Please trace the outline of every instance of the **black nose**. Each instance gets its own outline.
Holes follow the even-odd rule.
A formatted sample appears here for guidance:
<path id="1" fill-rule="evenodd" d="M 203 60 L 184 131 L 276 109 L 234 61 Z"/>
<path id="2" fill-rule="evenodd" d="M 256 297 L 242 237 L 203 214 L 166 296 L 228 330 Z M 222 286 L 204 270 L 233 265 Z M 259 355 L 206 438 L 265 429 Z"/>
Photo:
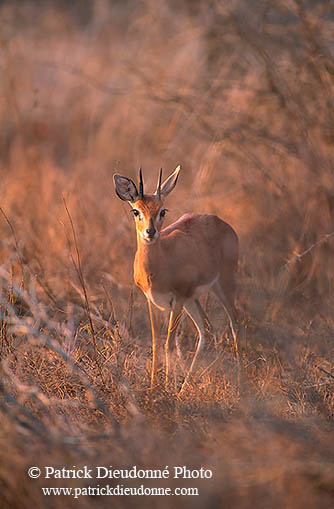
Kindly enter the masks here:
<path id="1" fill-rule="evenodd" d="M 146 229 L 146 232 L 149 237 L 152 238 L 154 237 L 156 231 L 154 227 L 152 228 Z"/>
<path id="2" fill-rule="evenodd" d="M 156 232 L 152 218 L 150 220 L 149 226 L 150 227 L 146 229 L 146 231 L 147 235 L 151 238 L 153 238 Z"/>

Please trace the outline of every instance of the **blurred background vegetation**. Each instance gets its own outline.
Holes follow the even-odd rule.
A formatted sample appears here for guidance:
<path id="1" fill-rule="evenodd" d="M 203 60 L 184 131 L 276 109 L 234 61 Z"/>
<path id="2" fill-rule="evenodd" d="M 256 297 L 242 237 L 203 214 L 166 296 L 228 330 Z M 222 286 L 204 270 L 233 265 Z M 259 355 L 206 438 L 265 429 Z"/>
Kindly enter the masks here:
<path id="1" fill-rule="evenodd" d="M 78 464 L 78 446 L 87 465 L 98 453 L 107 463 L 115 452 L 91 440 L 91 434 L 103 433 L 113 445 L 117 441 L 126 466 L 133 463 L 134 436 L 142 439 L 136 455 L 151 469 L 157 449 L 165 464 L 179 460 L 215 462 L 218 472 L 215 485 L 205 485 L 199 507 L 265 507 L 265 499 L 271 507 L 333 507 L 333 447 L 328 430 L 333 418 L 333 349 L 334 135 L 333 89 L 334 73 L 334 16 L 332 0 L 207 0 L 56 0 L 1 0 L 0 5 L 0 205 L 2 312 L 1 351 L 3 377 L 1 446 L 7 450 L 0 472 L 5 507 L 31 507 L 31 502 L 46 503 L 24 470 L 34 456 Z M 241 249 L 238 282 L 238 304 L 242 326 L 242 387 L 236 387 L 235 364 L 223 313 L 213 298 L 204 301 L 215 328 L 209 339 L 216 361 L 182 398 L 177 391 L 177 368 L 174 390 L 147 395 L 150 366 L 150 333 L 145 300 L 132 284 L 132 262 L 136 247 L 133 221 L 125 205 L 115 198 L 111 177 L 115 171 L 136 179 L 139 166 L 143 167 L 146 189 L 154 189 L 160 166 L 167 175 L 179 164 L 183 165 L 180 181 L 169 201 L 168 222 L 189 211 L 216 213 L 232 225 L 239 234 Z M 184 323 L 180 334 L 192 350 L 195 331 Z M 223 448 L 213 461 L 212 442 Z M 257 426 L 267 441 L 262 444 Z M 23 491 L 14 490 L 20 480 Z M 148 432 L 142 422 L 151 422 Z"/>

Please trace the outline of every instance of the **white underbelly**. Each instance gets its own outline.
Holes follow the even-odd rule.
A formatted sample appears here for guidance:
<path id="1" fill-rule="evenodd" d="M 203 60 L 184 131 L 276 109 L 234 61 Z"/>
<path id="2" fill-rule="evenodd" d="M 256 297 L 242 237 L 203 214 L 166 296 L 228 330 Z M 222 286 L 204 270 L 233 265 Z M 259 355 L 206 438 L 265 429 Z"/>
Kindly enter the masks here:
<path id="1" fill-rule="evenodd" d="M 168 310 L 173 309 L 176 299 L 172 292 L 163 293 L 159 292 L 150 290 L 145 293 L 147 299 L 157 307 L 161 310 Z M 204 293 L 208 292 L 213 285 L 217 282 L 219 275 L 217 275 L 211 282 L 195 287 L 193 294 L 189 297 L 186 298 L 197 298 Z"/>
<path id="2" fill-rule="evenodd" d="M 149 290 L 149 291 L 145 293 L 147 299 L 157 307 L 161 310 L 170 309 L 174 308 L 175 298 L 171 292 L 166 293 L 162 293 L 155 291 Z"/>

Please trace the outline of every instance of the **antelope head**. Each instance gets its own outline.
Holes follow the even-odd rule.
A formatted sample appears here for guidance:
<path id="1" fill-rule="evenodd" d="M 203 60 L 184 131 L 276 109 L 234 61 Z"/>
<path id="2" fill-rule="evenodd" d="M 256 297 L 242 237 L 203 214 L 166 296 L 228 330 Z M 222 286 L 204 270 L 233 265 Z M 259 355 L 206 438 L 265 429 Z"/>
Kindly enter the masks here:
<path id="1" fill-rule="evenodd" d="M 179 165 L 170 176 L 162 183 L 162 170 L 160 170 L 158 182 L 156 190 L 154 194 L 144 194 L 144 187 L 141 168 L 139 171 L 139 192 L 133 180 L 118 174 L 114 174 L 114 180 L 115 190 L 119 198 L 129 203 L 132 209 L 136 224 L 137 235 L 139 236 L 139 240 L 143 241 L 148 244 L 153 242 L 158 238 L 167 209 L 164 206 L 164 200 L 174 188 L 177 182 L 178 176 L 181 169 Z"/>

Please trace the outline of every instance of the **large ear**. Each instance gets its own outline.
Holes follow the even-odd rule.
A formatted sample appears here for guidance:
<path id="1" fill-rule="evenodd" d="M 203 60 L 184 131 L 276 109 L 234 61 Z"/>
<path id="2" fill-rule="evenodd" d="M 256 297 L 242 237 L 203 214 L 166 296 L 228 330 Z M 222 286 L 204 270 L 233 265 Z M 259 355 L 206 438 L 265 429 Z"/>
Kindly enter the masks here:
<path id="1" fill-rule="evenodd" d="M 124 177 L 118 174 L 114 174 L 114 180 L 115 190 L 119 198 L 125 201 L 135 202 L 138 198 L 138 194 L 137 187 L 131 179 Z"/>
<path id="2" fill-rule="evenodd" d="M 177 182 L 178 176 L 181 169 L 180 165 L 177 166 L 177 167 L 171 175 L 165 180 L 161 186 L 161 189 L 160 194 L 164 197 L 166 197 L 174 188 Z"/>

